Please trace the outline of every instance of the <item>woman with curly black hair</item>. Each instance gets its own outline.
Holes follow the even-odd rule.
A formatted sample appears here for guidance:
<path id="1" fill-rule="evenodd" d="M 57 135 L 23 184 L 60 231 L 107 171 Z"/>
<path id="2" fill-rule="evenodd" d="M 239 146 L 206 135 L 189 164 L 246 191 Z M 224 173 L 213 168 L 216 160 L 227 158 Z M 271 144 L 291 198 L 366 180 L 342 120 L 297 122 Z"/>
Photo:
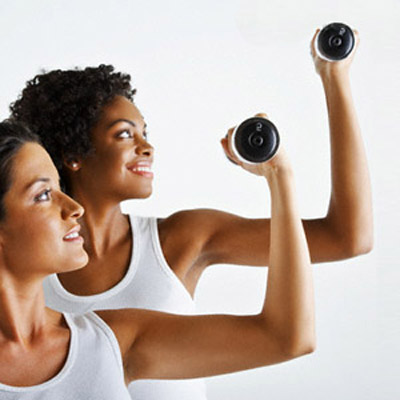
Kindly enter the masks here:
<path id="1" fill-rule="evenodd" d="M 197 209 L 178 212 L 164 219 L 146 218 L 121 214 L 120 202 L 129 199 L 148 198 L 152 192 L 152 165 L 154 150 L 148 141 L 143 117 L 133 101 L 135 91 L 131 88 L 129 75 L 114 72 L 113 67 L 102 65 L 96 68 L 87 68 L 82 70 L 54 71 L 36 76 L 23 91 L 21 97 L 11 107 L 13 118 L 26 122 L 41 138 L 59 170 L 65 190 L 85 207 L 86 212 L 80 222 L 90 262 L 84 269 L 51 276 L 46 282 L 45 287 L 48 304 L 56 310 L 81 313 L 92 310 L 135 307 L 187 314 L 195 313 L 192 299 L 199 277 L 208 266 L 215 264 L 232 264 L 262 266 L 269 265 L 274 249 L 265 246 L 265 241 L 270 235 L 271 219 L 248 219 L 215 210 Z M 370 186 L 366 159 L 350 88 L 349 69 L 353 56 L 338 62 L 325 62 L 312 51 L 315 67 L 322 80 L 328 107 L 330 129 L 332 164 L 332 190 L 328 214 L 323 218 L 302 220 L 309 246 L 312 263 L 340 260 L 368 252 L 372 245 L 372 212 Z M 132 397 L 150 399 L 205 399 L 204 385 L 199 380 L 180 382 L 137 382 L 130 386 Z M 233 155 L 229 140 L 232 133 L 232 128 L 221 142 L 228 157 L 253 174 L 264 176 L 263 165 L 251 166 L 242 163 Z"/>

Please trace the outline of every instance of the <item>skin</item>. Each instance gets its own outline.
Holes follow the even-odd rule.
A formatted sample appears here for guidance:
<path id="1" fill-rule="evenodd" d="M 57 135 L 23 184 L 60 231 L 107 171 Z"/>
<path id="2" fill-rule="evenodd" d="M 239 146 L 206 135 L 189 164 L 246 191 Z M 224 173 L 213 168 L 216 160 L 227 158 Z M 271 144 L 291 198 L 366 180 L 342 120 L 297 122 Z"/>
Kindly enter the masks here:
<path id="1" fill-rule="evenodd" d="M 85 205 L 88 216 L 80 221 L 82 228 L 82 235 L 85 239 L 85 248 L 89 255 L 90 261 L 85 270 L 60 275 L 60 280 L 67 289 L 74 293 L 83 295 L 103 292 L 118 283 L 124 275 L 129 264 L 132 244 L 130 227 L 127 217 L 121 213 L 119 204 L 124 199 L 133 197 L 138 198 L 148 197 L 152 191 L 152 180 L 134 174 L 127 169 L 132 164 L 144 159 L 152 161 L 153 149 L 144 139 L 144 123 L 143 118 L 135 106 L 125 98 L 119 96 L 105 111 L 101 119 L 92 132 L 93 145 L 96 151 L 95 155 L 82 161 L 72 160 L 68 165 L 74 178 L 71 182 L 71 190 L 76 200 Z"/>
<path id="2" fill-rule="evenodd" d="M 130 227 L 127 217 L 121 213 L 119 204 L 122 200 L 149 197 L 152 191 L 152 178 L 136 176 L 128 171 L 126 166 L 140 160 L 147 160 L 151 163 L 154 156 L 154 149 L 146 140 L 144 120 L 136 106 L 125 98 L 117 96 L 103 111 L 102 117 L 91 133 L 95 154 L 83 160 L 67 160 L 65 166 L 69 172 L 72 196 L 85 207 L 86 213 L 81 222 L 85 245 L 90 261 L 85 269 L 59 275 L 60 281 L 67 290 L 78 295 L 87 295 L 104 292 L 119 282 L 125 274 L 129 265 L 132 246 Z M 329 119 L 331 151 L 331 195 L 327 214 L 322 218 L 302 220 L 313 263 L 336 261 L 367 253 L 372 249 L 373 227 L 371 190 L 367 161 L 350 87 L 349 70 L 356 50 L 346 59 L 339 62 L 327 62 L 317 56 L 313 47 L 318 30 L 311 41 L 311 51 L 316 71 L 321 78 L 325 93 Z M 249 219 L 216 210 L 198 209 L 180 211 L 164 219 L 158 220 L 159 235 L 162 249 L 168 264 L 192 296 L 201 275 L 208 266 L 216 264 L 231 264 L 257 266 L 270 266 L 271 249 L 264 246 L 271 233 L 271 219 Z M 263 168 L 246 165 L 234 158 L 230 144 L 231 128 L 221 144 L 227 156 L 249 172 L 265 177 Z M 360 36 L 355 32 L 357 48 Z M 115 122 L 122 119 L 130 122 Z"/>
<path id="3" fill-rule="evenodd" d="M 77 220 L 83 213 L 82 207 L 60 191 L 58 174 L 49 156 L 42 147 L 34 143 L 27 143 L 20 149 L 14 159 L 12 177 L 12 189 L 4 196 L 4 203 L 7 210 L 5 220 L 0 223 L 0 357 L 0 382 L 15 385 L 29 385 L 48 380 L 64 363 L 67 355 L 70 333 L 61 315 L 45 307 L 42 285 L 43 279 L 49 274 L 83 267 L 87 263 L 88 257 L 82 247 L 82 241 L 74 242 L 63 240 L 64 236 L 73 229 L 79 227 Z M 44 367 L 43 358 L 48 365 Z"/>
<path id="4" fill-rule="evenodd" d="M 267 282 L 267 294 L 262 311 L 258 315 L 244 316 L 215 315 L 199 316 L 184 316 L 132 309 L 102 311 L 98 313 L 113 330 L 118 340 L 123 360 L 126 383 L 135 379 L 168 378 L 190 378 L 224 373 L 282 362 L 313 352 L 315 345 L 315 325 L 312 274 L 309 253 L 296 202 L 293 174 L 283 147 L 273 159 L 259 167 L 266 179 L 271 192 L 271 234 L 265 242 L 266 247 L 271 246 L 270 262 L 272 267 Z M 57 172 L 45 150 L 35 143 L 27 143 L 15 155 L 11 186 L 4 199 L 6 217 L 0 224 L 0 359 L 6 360 L 0 364 L 0 382 L 14 386 L 28 386 L 40 384 L 56 375 L 65 363 L 70 339 L 70 332 L 62 315 L 45 307 L 42 284 L 45 277 L 52 273 L 82 269 L 87 260 L 81 236 L 69 242 L 65 236 L 78 227 L 77 221 L 82 217 L 83 208 L 59 189 Z M 33 180 L 34 184 L 29 190 L 25 189 Z M 46 356 L 46 363 L 41 362 Z"/>

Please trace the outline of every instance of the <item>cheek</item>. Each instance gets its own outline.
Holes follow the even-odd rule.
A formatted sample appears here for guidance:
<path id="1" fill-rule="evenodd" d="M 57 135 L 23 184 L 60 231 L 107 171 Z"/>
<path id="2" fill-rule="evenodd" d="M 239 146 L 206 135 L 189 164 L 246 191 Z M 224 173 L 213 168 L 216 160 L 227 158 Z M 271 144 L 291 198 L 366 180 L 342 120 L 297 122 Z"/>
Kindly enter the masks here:
<path id="1" fill-rule="evenodd" d="M 7 259 L 10 265 L 27 270 L 42 270 L 46 269 L 56 262 L 56 258 L 60 255 L 59 237 L 61 232 L 52 224 L 44 224 L 41 219 L 30 219 L 20 226 L 15 225 L 9 234 L 6 246 Z"/>
<path id="2" fill-rule="evenodd" d="M 50 253 L 55 249 L 62 238 L 62 230 L 58 223 L 45 218 L 34 218 L 24 225 L 20 231 L 22 233 L 15 240 L 16 244 L 20 243 L 20 245 L 26 246 L 31 251 L 36 251 L 37 254 L 49 252 Z"/>
<path id="3" fill-rule="evenodd" d="M 88 259 L 87 255 L 82 246 L 66 242 L 62 239 L 66 233 L 66 228 L 61 226 L 55 221 L 53 223 L 42 219 L 37 219 L 25 225 L 19 230 L 20 234 L 10 239 L 8 249 L 7 255 L 10 265 L 19 266 L 21 273 L 31 272 L 35 271 L 41 274 L 49 274 L 59 272 L 64 272 L 82 267 L 87 264 Z"/>
<path id="4" fill-rule="evenodd" d="M 111 178 L 116 177 L 120 174 L 125 172 L 126 166 L 129 162 L 134 156 L 132 149 L 114 148 L 106 150 L 108 151 L 97 152 L 95 158 L 93 158 L 91 164 L 89 168 L 97 174 L 101 173 L 103 177 L 104 176 Z"/>

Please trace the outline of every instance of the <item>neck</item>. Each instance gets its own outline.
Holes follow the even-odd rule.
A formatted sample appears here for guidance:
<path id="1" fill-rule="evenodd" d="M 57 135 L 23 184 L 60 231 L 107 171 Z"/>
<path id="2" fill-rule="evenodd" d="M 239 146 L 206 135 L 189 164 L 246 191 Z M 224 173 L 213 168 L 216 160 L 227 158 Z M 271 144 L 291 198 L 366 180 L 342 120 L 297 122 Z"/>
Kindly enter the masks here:
<path id="1" fill-rule="evenodd" d="M 122 214 L 119 202 L 112 201 L 108 201 L 98 195 L 93 198 L 89 198 L 78 191 L 73 193 L 73 198 L 81 204 L 85 209 L 85 213 L 79 221 L 82 228 L 80 232 L 85 241 L 84 247 L 90 258 L 100 258 L 112 248 L 120 243 L 125 239 L 130 230 L 130 226 L 128 217 Z"/>
<path id="2" fill-rule="evenodd" d="M 29 280 L 25 280 L 17 279 L 13 276 L 3 269 L 0 275 L 0 336 L 7 339 L 27 345 L 42 332 L 48 319 L 48 314 L 46 310 L 42 285 L 43 279 Z"/>

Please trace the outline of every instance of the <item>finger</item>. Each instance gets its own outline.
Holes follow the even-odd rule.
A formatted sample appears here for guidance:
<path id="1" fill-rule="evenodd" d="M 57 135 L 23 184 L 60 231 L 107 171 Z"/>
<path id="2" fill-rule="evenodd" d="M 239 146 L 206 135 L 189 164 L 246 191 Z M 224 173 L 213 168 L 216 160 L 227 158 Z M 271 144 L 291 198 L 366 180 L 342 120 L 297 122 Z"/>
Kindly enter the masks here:
<path id="1" fill-rule="evenodd" d="M 253 116 L 258 117 L 268 119 L 268 115 L 266 113 L 260 112 L 261 113 L 257 113 Z"/>
<path id="2" fill-rule="evenodd" d="M 225 137 L 226 141 L 226 148 L 228 152 L 230 157 L 233 158 L 234 156 L 233 150 L 231 145 L 232 141 L 232 136 L 234 131 L 236 127 L 231 127 L 233 128 L 228 129 L 228 131 Z"/>
<path id="3" fill-rule="evenodd" d="M 317 36 L 320 31 L 319 27 L 314 34 L 310 44 L 311 55 L 314 57 L 316 56 L 315 43 Z"/>
<path id="4" fill-rule="evenodd" d="M 353 28 L 353 32 L 356 40 L 356 46 L 354 47 L 358 47 L 360 40 L 360 38 L 358 30 L 354 29 Z"/>
<path id="5" fill-rule="evenodd" d="M 226 157 L 228 160 L 229 161 L 234 164 L 236 165 L 240 165 L 233 160 L 227 156 Z"/>
<path id="6" fill-rule="evenodd" d="M 229 129 L 226 140 L 226 149 L 228 153 L 228 155 L 231 160 L 232 161 L 239 165 L 240 165 L 240 162 L 235 155 L 233 148 L 232 142 L 232 136 L 235 128 L 230 128 L 232 129 Z"/>
<path id="7" fill-rule="evenodd" d="M 229 128 L 225 136 L 225 138 L 229 139 L 236 127 L 233 127 Z"/>
<path id="8" fill-rule="evenodd" d="M 228 159 L 228 160 L 237 165 L 239 165 L 237 161 L 233 158 L 233 156 L 230 152 L 228 146 L 228 140 L 226 136 L 225 138 L 221 139 L 221 144 L 223 148 L 225 154 Z"/>

